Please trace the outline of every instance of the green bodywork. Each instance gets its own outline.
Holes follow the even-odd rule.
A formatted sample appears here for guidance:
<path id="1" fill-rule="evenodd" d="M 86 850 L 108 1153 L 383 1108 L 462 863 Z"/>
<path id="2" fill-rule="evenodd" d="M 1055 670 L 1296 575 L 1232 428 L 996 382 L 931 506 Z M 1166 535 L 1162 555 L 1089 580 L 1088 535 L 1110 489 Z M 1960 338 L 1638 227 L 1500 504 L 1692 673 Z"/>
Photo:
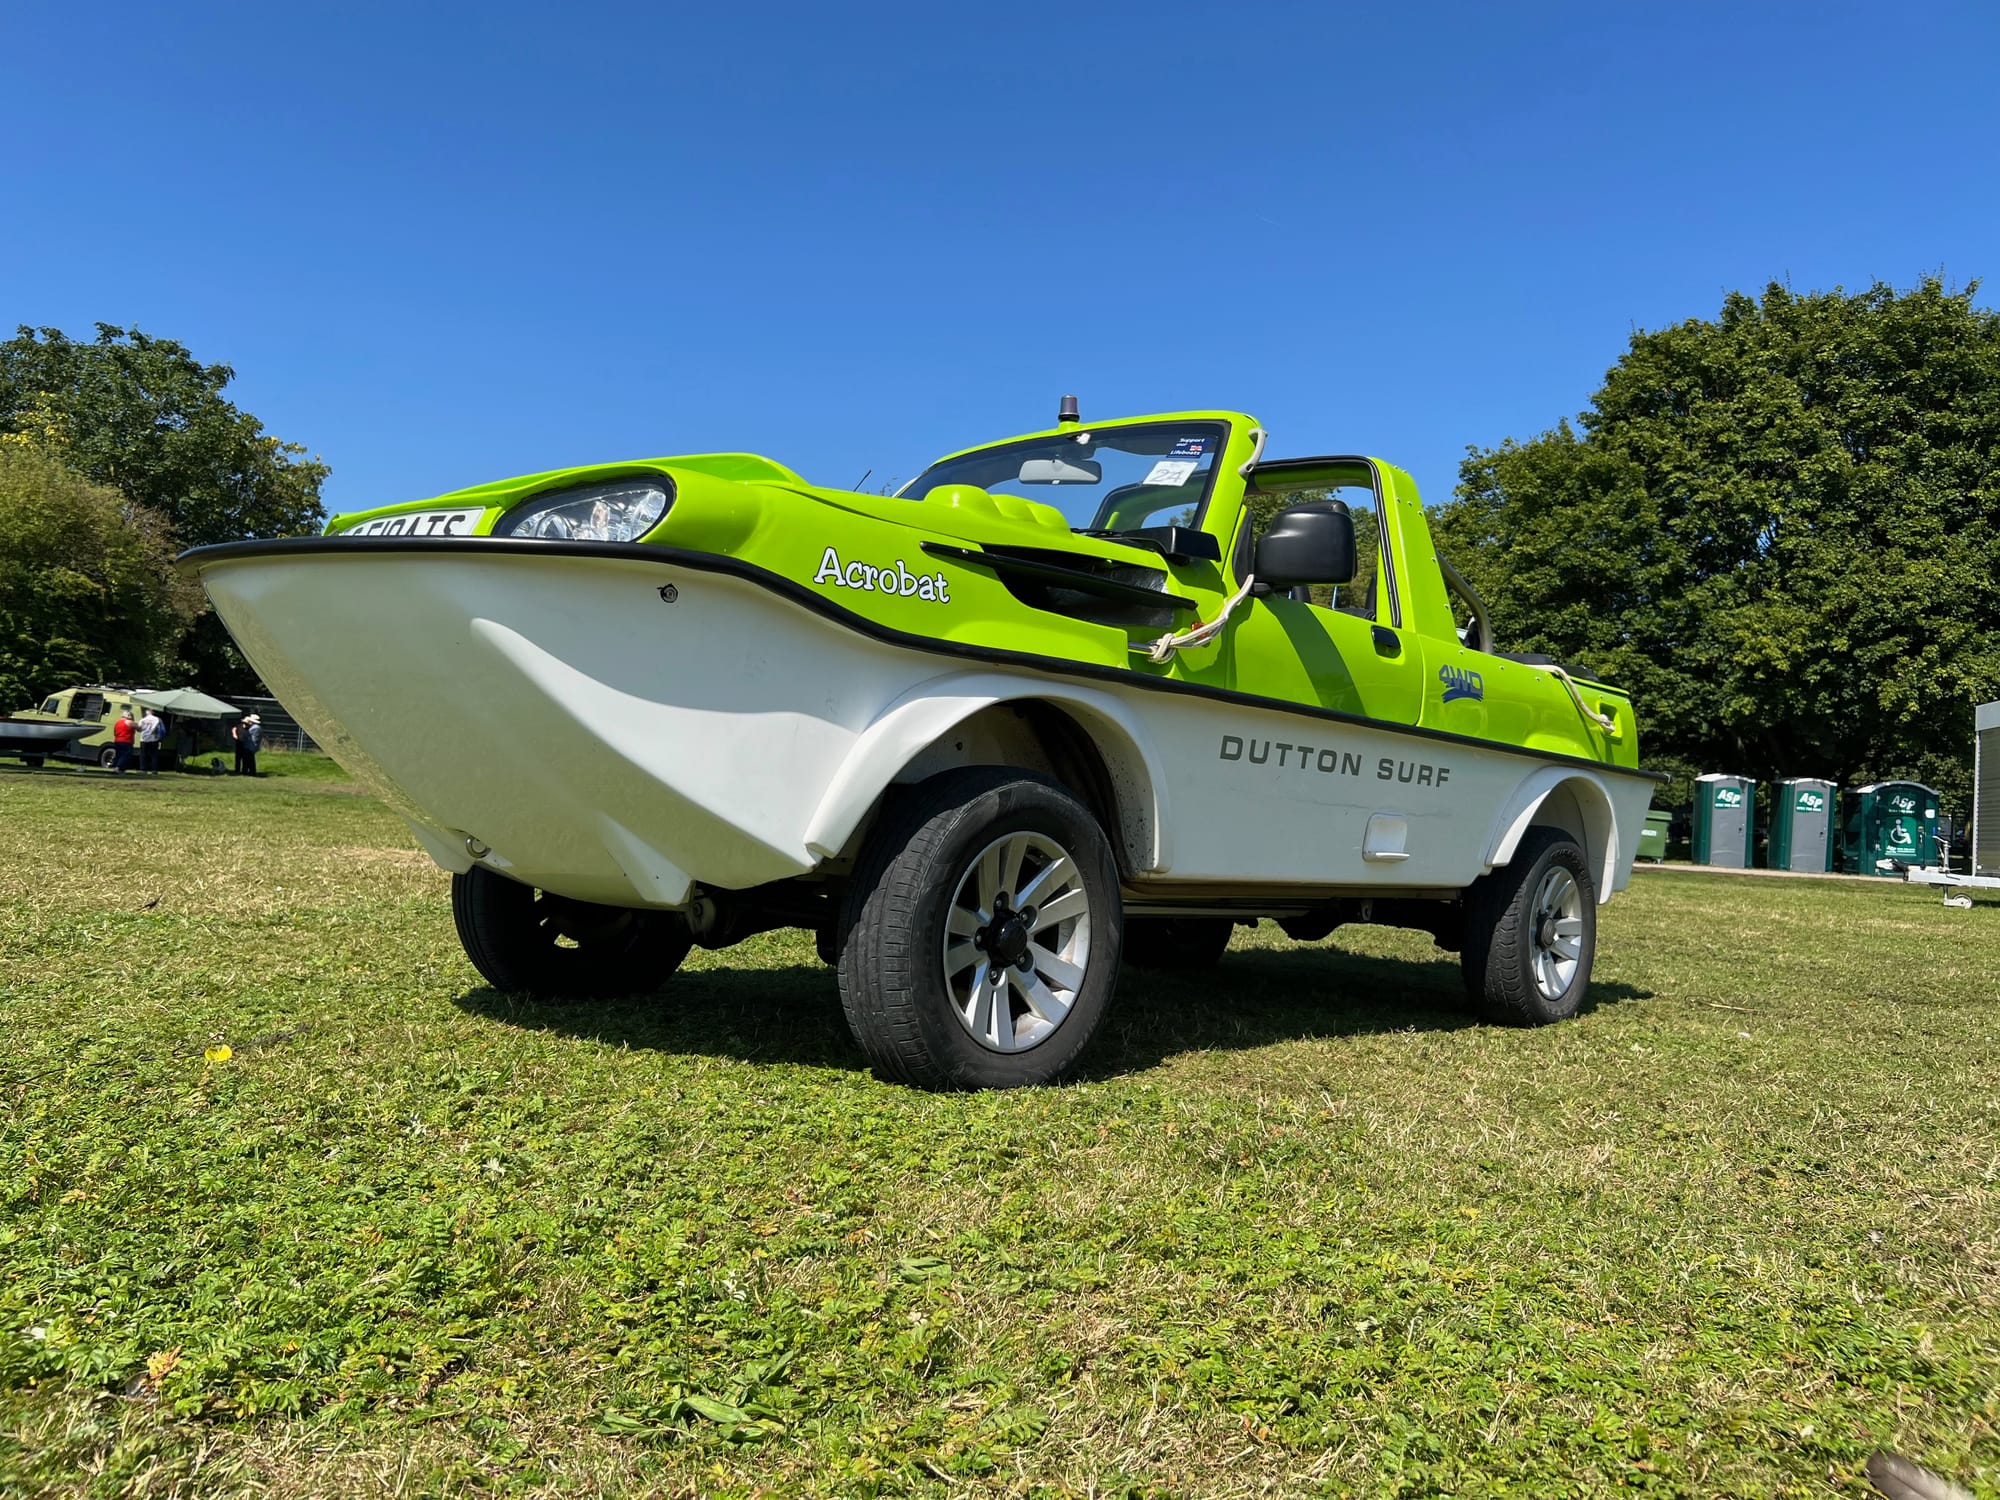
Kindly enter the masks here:
<path id="1" fill-rule="evenodd" d="M 1550 672 L 1464 645 L 1417 487 L 1406 472 L 1378 460 L 1327 460 L 1323 484 L 1345 484 L 1369 475 L 1381 518 L 1378 569 L 1394 581 L 1393 592 L 1378 589 L 1376 622 L 1275 594 L 1245 598 L 1218 639 L 1156 665 L 1138 650 L 1163 634 L 1162 626 L 1104 624 L 1024 603 L 994 568 L 922 550 L 924 542 L 965 550 L 1013 548 L 1165 573 L 1164 591 L 1193 602 L 1173 617 L 1174 631 L 1213 619 L 1238 588 L 1239 530 L 1250 522 L 1243 468 L 1259 450 L 1259 424 L 1245 414 L 1205 410 L 1089 423 L 1092 433 L 1146 422 L 1226 423 L 1227 436 L 1197 528 L 1215 539 L 1222 561 L 1167 559 L 1156 549 L 1072 531 L 1061 511 L 1033 499 L 959 485 L 942 487 L 915 499 L 820 488 L 771 460 L 748 454 L 702 454 L 556 470 L 473 487 L 421 501 L 333 517 L 328 534 L 403 512 L 482 506 L 471 535 L 486 535 L 510 507 L 532 496 L 621 476 L 663 472 L 674 480 L 674 502 L 642 542 L 728 557 L 818 594 L 842 611 L 905 634 L 1049 659 L 1052 670 L 1072 662 L 1160 677 L 1625 767 L 1637 766 L 1633 709 L 1624 692 L 1592 682 L 1578 682 L 1583 706 L 1613 721 L 1610 732 L 1588 719 L 1562 681 Z M 904 578 L 932 578 L 928 589 L 906 592 Z M 1063 436 L 1073 426 L 1003 440 Z M 898 584 L 893 593 L 876 586 L 885 570 Z M 1294 471 L 1284 488 L 1305 489 Z"/>

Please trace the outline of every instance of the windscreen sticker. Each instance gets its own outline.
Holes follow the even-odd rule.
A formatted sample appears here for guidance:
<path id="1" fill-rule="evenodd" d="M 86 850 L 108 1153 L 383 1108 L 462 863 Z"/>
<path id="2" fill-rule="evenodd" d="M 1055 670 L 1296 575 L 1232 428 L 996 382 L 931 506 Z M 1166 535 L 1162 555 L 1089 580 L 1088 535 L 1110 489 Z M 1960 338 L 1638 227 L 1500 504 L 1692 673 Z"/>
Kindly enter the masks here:
<path id="1" fill-rule="evenodd" d="M 1207 452 L 1208 439 L 1204 436 L 1178 439 L 1170 453 L 1169 458 L 1198 458 Z"/>
<path id="2" fill-rule="evenodd" d="M 1158 461 L 1149 472 L 1143 482 L 1146 486 L 1182 486 L 1189 482 L 1199 466 L 1196 460 L 1167 458 Z"/>

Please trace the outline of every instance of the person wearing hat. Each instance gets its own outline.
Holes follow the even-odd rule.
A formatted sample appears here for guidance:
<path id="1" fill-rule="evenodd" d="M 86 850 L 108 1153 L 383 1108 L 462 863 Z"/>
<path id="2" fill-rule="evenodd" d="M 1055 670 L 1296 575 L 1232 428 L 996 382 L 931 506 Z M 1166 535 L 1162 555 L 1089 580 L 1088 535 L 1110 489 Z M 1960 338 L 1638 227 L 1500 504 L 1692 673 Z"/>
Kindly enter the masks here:
<path id="1" fill-rule="evenodd" d="M 235 774 L 257 776 L 256 757 L 261 745 L 261 717 L 253 712 L 231 729 L 235 743 Z"/>

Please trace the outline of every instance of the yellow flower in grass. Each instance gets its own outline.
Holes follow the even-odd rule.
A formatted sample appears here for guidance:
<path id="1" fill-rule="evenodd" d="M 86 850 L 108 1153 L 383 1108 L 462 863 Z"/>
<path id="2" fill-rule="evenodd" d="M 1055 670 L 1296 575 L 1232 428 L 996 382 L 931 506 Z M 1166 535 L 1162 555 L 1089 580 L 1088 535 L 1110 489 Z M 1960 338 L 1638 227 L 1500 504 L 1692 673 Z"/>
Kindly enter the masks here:
<path id="1" fill-rule="evenodd" d="M 233 1056 L 233 1049 L 225 1044 L 217 1044 L 207 1048 L 204 1054 L 206 1061 L 213 1064 L 229 1062 Z"/>

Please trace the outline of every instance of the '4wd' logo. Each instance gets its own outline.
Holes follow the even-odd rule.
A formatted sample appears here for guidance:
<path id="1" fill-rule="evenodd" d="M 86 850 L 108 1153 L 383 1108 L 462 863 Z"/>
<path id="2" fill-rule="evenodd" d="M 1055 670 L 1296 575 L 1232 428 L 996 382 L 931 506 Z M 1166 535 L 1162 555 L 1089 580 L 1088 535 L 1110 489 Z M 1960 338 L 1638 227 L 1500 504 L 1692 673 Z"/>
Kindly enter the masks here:
<path id="1" fill-rule="evenodd" d="M 1824 795 L 1814 790 L 1801 790 L 1797 795 L 1795 807 L 1798 812 L 1816 813 L 1822 811 L 1826 805 Z"/>
<path id="2" fill-rule="evenodd" d="M 1444 688 L 1443 701 L 1447 703 L 1460 699 L 1483 700 L 1483 676 L 1476 671 L 1446 665 L 1439 668 L 1438 676 Z"/>
<path id="3" fill-rule="evenodd" d="M 1893 812 L 1903 815 L 1910 815 L 1916 812 L 1915 800 L 1907 795 L 1898 794 L 1890 799 L 1889 806 Z"/>
<path id="4" fill-rule="evenodd" d="M 1736 788 L 1723 787 L 1716 790 L 1715 797 L 1715 806 L 1722 808 L 1737 808 L 1742 806 L 1743 796 L 1742 791 Z"/>

